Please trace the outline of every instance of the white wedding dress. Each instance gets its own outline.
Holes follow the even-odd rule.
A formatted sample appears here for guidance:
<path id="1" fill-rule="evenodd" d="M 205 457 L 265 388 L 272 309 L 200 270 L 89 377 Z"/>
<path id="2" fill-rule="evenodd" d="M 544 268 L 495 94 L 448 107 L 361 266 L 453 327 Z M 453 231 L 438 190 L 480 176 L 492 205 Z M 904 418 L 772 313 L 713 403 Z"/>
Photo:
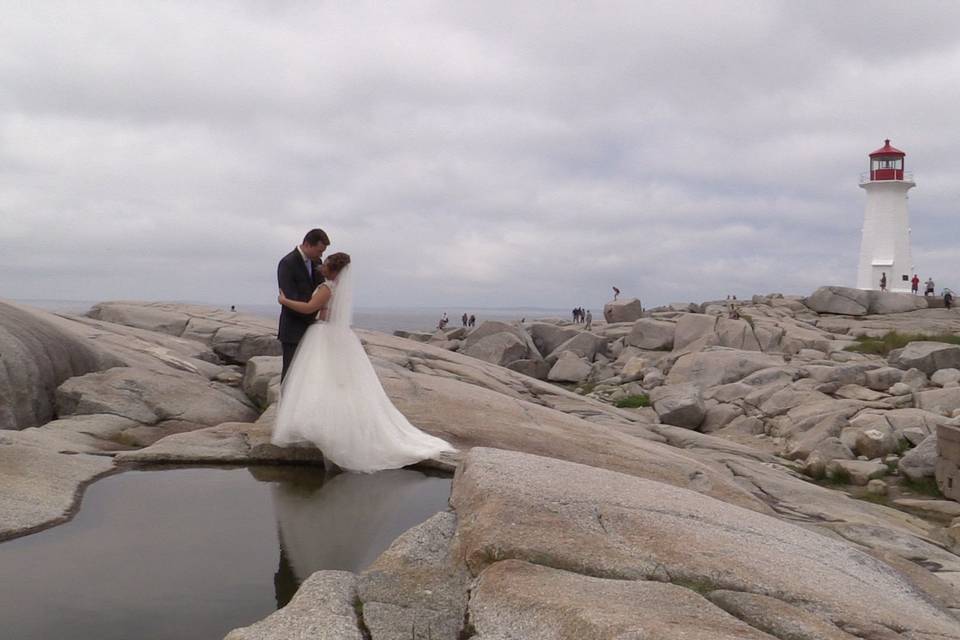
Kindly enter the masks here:
<path id="1" fill-rule="evenodd" d="M 351 330 L 352 302 L 351 267 L 346 266 L 335 282 L 323 283 L 333 291 L 327 321 L 318 321 L 310 326 L 300 344 L 283 384 L 272 441 L 279 446 L 313 443 L 322 451 L 325 457 L 344 469 L 366 473 L 401 467 L 454 450 L 447 442 L 418 430 L 396 409 L 385 392 L 359 339 Z"/>

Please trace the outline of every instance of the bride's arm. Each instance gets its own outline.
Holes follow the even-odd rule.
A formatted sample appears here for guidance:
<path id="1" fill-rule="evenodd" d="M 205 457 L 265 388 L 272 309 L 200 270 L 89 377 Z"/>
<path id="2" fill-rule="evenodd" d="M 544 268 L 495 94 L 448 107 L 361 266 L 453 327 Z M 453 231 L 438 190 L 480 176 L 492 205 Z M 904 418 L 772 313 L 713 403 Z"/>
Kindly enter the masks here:
<path id="1" fill-rule="evenodd" d="M 308 314 L 315 313 L 328 303 L 331 296 L 331 291 L 329 287 L 325 286 L 318 287 L 309 301 L 305 302 L 290 299 L 286 297 L 281 289 L 277 302 L 293 310 L 303 314 Z"/>

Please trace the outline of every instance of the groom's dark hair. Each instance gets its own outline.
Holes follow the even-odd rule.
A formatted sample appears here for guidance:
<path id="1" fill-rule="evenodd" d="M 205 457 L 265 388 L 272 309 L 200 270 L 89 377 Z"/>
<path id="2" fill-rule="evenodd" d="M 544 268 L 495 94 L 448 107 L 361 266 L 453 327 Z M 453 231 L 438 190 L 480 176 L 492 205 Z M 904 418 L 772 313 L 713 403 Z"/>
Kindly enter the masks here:
<path id="1" fill-rule="evenodd" d="M 312 246 L 321 243 L 328 247 L 331 244 L 328 236 L 322 229 L 316 228 L 308 231 L 304 238 L 303 243 Z"/>

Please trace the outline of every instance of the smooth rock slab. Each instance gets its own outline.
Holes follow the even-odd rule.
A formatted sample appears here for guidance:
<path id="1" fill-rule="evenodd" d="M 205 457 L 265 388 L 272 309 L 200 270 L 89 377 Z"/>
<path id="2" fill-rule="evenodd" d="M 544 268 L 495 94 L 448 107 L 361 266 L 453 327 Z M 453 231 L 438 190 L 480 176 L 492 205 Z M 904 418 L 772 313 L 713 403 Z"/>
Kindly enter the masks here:
<path id="1" fill-rule="evenodd" d="M 668 384 L 675 384 L 689 382 L 704 388 L 736 382 L 758 371 L 784 365 L 782 358 L 753 351 L 745 351 L 723 348 L 715 349 L 687 354 L 679 358 L 670 371 L 667 377 Z"/>
<path id="2" fill-rule="evenodd" d="M 289 604 L 266 618 L 250 626 L 231 631 L 223 640 L 364 640 L 356 613 L 355 607 L 358 603 L 356 588 L 356 577 L 352 573 L 344 571 L 318 571 L 304 581 Z"/>
<path id="3" fill-rule="evenodd" d="M 898 468 L 901 474 L 915 481 L 934 477 L 938 455 L 937 436 L 935 433 L 928 436 L 917 446 L 905 454 L 898 462 Z"/>
<path id="4" fill-rule="evenodd" d="M 708 599 L 722 609 L 747 622 L 754 628 L 770 633 L 777 638 L 793 640 L 857 640 L 856 637 L 841 630 L 829 621 L 800 608 L 770 597 L 756 594 L 721 590 L 707 594 Z"/>
<path id="5" fill-rule="evenodd" d="M 256 420 L 258 413 L 243 393 L 237 390 L 192 374 L 165 374 L 127 367 L 118 367 L 102 372 L 72 378 L 60 386 L 56 393 L 57 409 L 60 416 L 98 413 L 119 415 L 148 425 L 171 419 L 210 426 L 230 421 L 247 422 Z"/>
<path id="6" fill-rule="evenodd" d="M 554 640 L 564 638 L 583 640 L 611 640 L 633 638 L 681 638 L 688 640 L 773 640 L 770 636 L 753 628 L 721 610 L 690 589 L 660 582 L 611 580 L 586 576 L 514 560 L 508 560 L 492 565 L 482 573 L 470 601 L 471 622 L 482 638 L 509 640 Z"/>
<path id="7" fill-rule="evenodd" d="M 24 446 L 12 443 L 22 434 L 16 433 L 5 435 L 0 431 L 0 540 L 28 533 L 38 529 L 65 521 L 70 516 L 84 485 L 113 470 L 114 464 L 112 458 L 93 455 L 66 455 L 34 446 Z"/>
<path id="8" fill-rule="evenodd" d="M 517 559 L 593 576 L 629 580 L 660 580 L 718 590 L 747 591 L 773 597 L 827 617 L 836 623 L 884 624 L 911 631 L 960 637 L 960 621 L 931 601 L 896 570 L 851 545 L 798 526 L 678 488 L 581 465 L 492 449 L 475 449 L 468 454 L 455 479 L 451 502 L 458 514 L 461 552 L 474 574 L 501 560 Z"/>
<path id="9" fill-rule="evenodd" d="M 643 312 L 641 300 L 634 298 L 626 298 L 624 299 L 610 302 L 605 305 L 603 311 L 604 318 L 608 324 L 637 321 L 641 317 Z"/>

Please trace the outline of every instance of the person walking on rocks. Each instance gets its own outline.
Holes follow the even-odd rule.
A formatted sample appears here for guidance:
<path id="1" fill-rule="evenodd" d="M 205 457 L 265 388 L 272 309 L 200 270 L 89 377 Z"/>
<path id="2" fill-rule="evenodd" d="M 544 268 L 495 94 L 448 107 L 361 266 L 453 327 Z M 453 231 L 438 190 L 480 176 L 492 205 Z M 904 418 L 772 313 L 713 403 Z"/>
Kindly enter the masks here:
<path id="1" fill-rule="evenodd" d="M 301 244 L 281 259 L 277 269 L 278 287 L 288 299 L 303 302 L 309 301 L 320 284 L 324 282 L 319 266 L 323 253 L 330 244 L 329 236 L 321 229 L 317 228 L 307 232 Z M 310 325 L 314 322 L 316 314 L 301 313 L 282 305 L 278 329 L 278 338 L 282 346 L 282 364 L 281 381 L 284 379 L 300 342 Z"/>
<path id="2" fill-rule="evenodd" d="M 885 291 L 886 289 L 887 284 L 887 280 L 885 272 L 883 272 L 880 280 L 879 285 L 881 291 Z"/>
<path id="3" fill-rule="evenodd" d="M 925 283 L 925 291 L 924 296 L 930 296 L 934 295 L 935 291 L 935 284 L 931 276 Z"/>
<path id="4" fill-rule="evenodd" d="M 592 312 L 588 309 L 585 313 L 585 330 L 590 331 L 592 326 L 592 319 L 593 321 Z"/>
<path id="5" fill-rule="evenodd" d="M 945 289 L 943 296 L 945 308 L 949 311 L 952 307 L 953 301 L 953 295 L 951 289 Z"/>
<path id="6" fill-rule="evenodd" d="M 462 323 L 462 327 L 466 328 L 468 325 L 468 317 L 467 313 L 464 312 L 461 318 Z"/>
<path id="7" fill-rule="evenodd" d="M 916 273 L 911 280 L 911 290 L 912 294 L 917 295 L 919 290 L 920 279 Z"/>
<path id="8" fill-rule="evenodd" d="M 476 319 L 475 315 L 471 314 L 469 318 L 468 325 L 470 328 L 474 327 L 476 323 Z"/>

